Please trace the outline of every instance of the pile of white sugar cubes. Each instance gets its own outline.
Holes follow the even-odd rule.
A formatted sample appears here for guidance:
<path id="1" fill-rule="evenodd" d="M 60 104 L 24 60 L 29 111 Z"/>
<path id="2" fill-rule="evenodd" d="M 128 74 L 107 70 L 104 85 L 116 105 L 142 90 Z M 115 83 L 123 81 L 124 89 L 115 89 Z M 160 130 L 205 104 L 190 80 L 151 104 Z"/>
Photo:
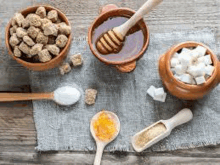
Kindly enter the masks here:
<path id="1" fill-rule="evenodd" d="M 211 76 L 214 70 L 214 66 L 212 64 L 212 60 L 210 55 L 205 53 L 207 52 L 207 51 L 205 47 L 199 45 L 195 48 L 183 48 L 180 53 L 175 53 L 171 59 L 170 63 L 171 71 L 172 71 L 175 78 L 187 84 L 194 85 L 199 85 L 205 83 L 207 79 Z"/>

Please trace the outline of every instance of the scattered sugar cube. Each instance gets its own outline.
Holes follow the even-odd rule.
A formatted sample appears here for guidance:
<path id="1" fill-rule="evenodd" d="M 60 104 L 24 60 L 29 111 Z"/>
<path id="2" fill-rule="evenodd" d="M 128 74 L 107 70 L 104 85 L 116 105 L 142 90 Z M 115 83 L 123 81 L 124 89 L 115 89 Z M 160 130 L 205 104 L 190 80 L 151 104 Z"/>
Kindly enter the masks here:
<path id="1" fill-rule="evenodd" d="M 180 77 L 181 81 L 188 84 L 191 84 L 192 82 L 193 77 L 189 74 L 182 74 Z"/>
<path id="2" fill-rule="evenodd" d="M 149 89 L 148 88 L 147 92 L 152 98 L 154 98 L 154 93 L 156 89 L 152 84 Z"/>
<path id="3" fill-rule="evenodd" d="M 52 10 L 48 12 L 47 18 L 51 20 L 52 22 L 56 22 L 58 18 L 58 14 L 56 10 Z"/>
<path id="4" fill-rule="evenodd" d="M 204 76 L 199 76 L 201 77 L 197 77 L 195 78 L 197 85 L 199 85 L 205 83 L 206 81 Z"/>
<path id="5" fill-rule="evenodd" d="M 72 55 L 70 58 L 71 61 L 73 66 L 76 67 L 82 65 L 83 61 L 82 55 L 80 53 L 78 54 Z"/>
<path id="6" fill-rule="evenodd" d="M 165 102 L 165 101 L 167 94 L 168 93 L 164 93 L 164 94 L 159 96 L 155 96 L 153 99 L 156 101 Z"/>
<path id="7" fill-rule="evenodd" d="M 59 34 L 56 40 L 56 45 L 61 48 L 65 47 L 66 43 L 67 43 L 68 39 L 65 35 L 61 34 L 60 36 Z"/>
<path id="8" fill-rule="evenodd" d="M 162 88 L 159 88 L 155 89 L 154 93 L 154 97 L 161 96 L 164 94 L 164 89 Z"/>
<path id="9" fill-rule="evenodd" d="M 178 64 L 177 66 L 176 64 L 175 71 L 176 73 L 180 75 L 185 73 L 187 68 L 187 67 L 180 64 Z"/>
<path id="10" fill-rule="evenodd" d="M 63 75 L 71 71 L 71 67 L 70 67 L 69 63 L 63 63 L 59 68 L 61 75 Z"/>
<path id="11" fill-rule="evenodd" d="M 205 68 L 205 74 L 209 76 L 211 76 L 214 70 L 214 66 L 210 65 L 207 65 Z"/>
<path id="12" fill-rule="evenodd" d="M 95 104 L 95 102 L 97 94 L 97 90 L 93 89 L 86 89 L 85 94 L 85 103 L 89 105 Z"/>
<path id="13" fill-rule="evenodd" d="M 174 58 L 174 56 L 171 60 L 171 67 L 174 67 L 179 64 L 179 62 L 178 58 Z"/>
<path id="14" fill-rule="evenodd" d="M 47 45 L 46 47 L 51 54 L 55 55 L 59 55 L 60 51 L 60 49 L 55 45 Z"/>
<path id="15" fill-rule="evenodd" d="M 52 57 L 49 53 L 47 49 L 45 49 L 41 50 L 38 54 L 40 63 L 41 62 L 46 62 L 51 60 L 52 58 Z"/>
<path id="16" fill-rule="evenodd" d="M 45 18 L 46 16 L 46 9 L 43 7 L 41 6 L 37 8 L 36 13 L 38 15 L 42 18 Z"/>

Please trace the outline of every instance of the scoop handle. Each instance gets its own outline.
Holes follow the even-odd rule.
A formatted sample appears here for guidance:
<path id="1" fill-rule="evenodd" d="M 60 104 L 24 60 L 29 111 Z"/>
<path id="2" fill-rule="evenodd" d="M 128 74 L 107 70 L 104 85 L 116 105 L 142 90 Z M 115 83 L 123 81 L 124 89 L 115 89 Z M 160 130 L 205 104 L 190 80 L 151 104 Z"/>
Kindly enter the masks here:
<path id="1" fill-rule="evenodd" d="M 129 29 L 135 25 L 141 18 L 143 18 L 144 15 L 148 13 L 159 4 L 164 0 L 147 0 L 140 8 L 130 19 L 120 26 L 118 27 L 116 27 L 118 32 L 119 32 L 124 36 L 125 36 Z"/>
<path id="2" fill-rule="evenodd" d="M 0 102 L 15 101 L 33 100 L 48 99 L 53 99 L 53 93 L 0 93 Z"/>
<path id="3" fill-rule="evenodd" d="M 94 163 L 94 165 L 100 165 L 101 164 L 101 160 L 103 152 L 105 145 L 102 143 L 97 142 L 97 149 L 95 158 Z"/>
<path id="4" fill-rule="evenodd" d="M 183 109 L 176 114 L 176 115 L 171 118 L 167 120 L 164 120 L 164 122 L 168 130 L 171 130 L 176 127 L 189 121 L 193 118 L 193 115 L 191 110 L 187 108 L 185 108 Z"/>

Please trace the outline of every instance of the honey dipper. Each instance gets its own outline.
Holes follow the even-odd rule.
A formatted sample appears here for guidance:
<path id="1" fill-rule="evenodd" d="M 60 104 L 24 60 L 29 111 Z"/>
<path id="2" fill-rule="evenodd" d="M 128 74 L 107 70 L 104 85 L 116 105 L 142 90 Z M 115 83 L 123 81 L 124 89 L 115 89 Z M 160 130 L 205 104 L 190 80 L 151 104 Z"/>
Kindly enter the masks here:
<path id="1" fill-rule="evenodd" d="M 148 0 L 148 1 L 144 3 L 138 11 L 128 20 L 123 24 L 117 27 L 115 27 L 111 30 L 108 31 L 104 33 L 97 39 L 96 43 L 96 47 L 98 51 L 102 54 L 106 54 L 115 53 L 120 51 L 123 45 L 123 42 L 125 38 L 125 36 L 130 28 L 134 26 L 144 15 L 148 13 L 155 7 L 163 1 L 164 0 Z"/>

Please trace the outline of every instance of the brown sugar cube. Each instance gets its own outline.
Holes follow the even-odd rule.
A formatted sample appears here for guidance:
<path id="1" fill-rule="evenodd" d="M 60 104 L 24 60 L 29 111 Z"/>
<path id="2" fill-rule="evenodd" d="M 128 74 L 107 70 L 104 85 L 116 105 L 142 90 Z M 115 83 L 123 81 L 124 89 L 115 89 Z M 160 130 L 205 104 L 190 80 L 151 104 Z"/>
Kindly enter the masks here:
<path id="1" fill-rule="evenodd" d="M 23 40 L 28 46 L 33 46 L 35 44 L 33 40 L 28 36 L 25 36 L 24 35 Z"/>
<path id="2" fill-rule="evenodd" d="M 9 42 L 12 47 L 14 47 L 20 43 L 20 42 L 15 33 L 10 37 Z"/>
<path id="3" fill-rule="evenodd" d="M 61 75 L 63 75 L 71 71 L 71 67 L 70 67 L 69 63 L 63 63 L 59 68 Z"/>
<path id="4" fill-rule="evenodd" d="M 68 38 L 64 35 L 61 34 L 60 36 L 59 34 L 56 40 L 56 45 L 61 48 L 63 48 L 66 44 L 68 40 Z"/>
<path id="5" fill-rule="evenodd" d="M 16 34 L 16 29 L 19 27 L 16 25 L 15 25 L 11 27 L 10 29 L 10 33 L 11 37 L 15 32 Z"/>
<path id="6" fill-rule="evenodd" d="M 59 33 L 63 34 L 67 36 L 71 33 L 71 27 L 69 26 L 64 22 L 58 24 L 58 29 Z"/>
<path id="7" fill-rule="evenodd" d="M 21 57 L 22 54 L 18 47 L 19 46 L 15 46 L 14 51 L 14 56 L 17 57 Z"/>
<path id="8" fill-rule="evenodd" d="M 40 29 L 33 27 L 35 26 L 30 26 L 27 31 L 28 35 L 33 39 L 35 39 L 40 31 Z"/>
<path id="9" fill-rule="evenodd" d="M 27 31 L 24 29 L 20 27 L 19 26 L 16 30 L 16 33 L 17 37 L 22 38 L 27 35 Z"/>
<path id="10" fill-rule="evenodd" d="M 97 90 L 93 89 L 86 89 L 85 94 L 85 103 L 89 105 L 95 104 L 96 97 L 97 93 Z"/>
<path id="11" fill-rule="evenodd" d="M 56 42 L 56 37 L 54 36 L 48 36 L 48 44 L 55 44 Z"/>
<path id="12" fill-rule="evenodd" d="M 15 21 L 20 28 L 22 25 L 22 21 L 24 20 L 24 16 L 20 13 L 15 13 L 14 18 Z M 13 24 L 14 24 L 14 23 L 13 22 Z"/>
<path id="13" fill-rule="evenodd" d="M 58 18 L 58 14 L 56 10 L 52 10 L 48 12 L 47 18 L 51 20 L 52 22 L 56 22 Z"/>
<path id="14" fill-rule="evenodd" d="M 51 60 L 52 58 L 52 57 L 49 53 L 47 49 L 45 49 L 41 50 L 38 54 L 40 63 L 41 62 L 47 62 Z"/>
<path id="15" fill-rule="evenodd" d="M 23 42 L 19 45 L 19 49 L 24 53 L 27 55 L 31 54 L 30 53 L 30 47 Z"/>
<path id="16" fill-rule="evenodd" d="M 39 43 L 46 45 L 48 41 L 48 36 L 46 36 L 41 32 L 39 32 L 36 39 L 36 42 Z"/>
<path id="17" fill-rule="evenodd" d="M 30 50 L 30 55 L 33 55 L 31 56 L 36 55 L 42 50 L 43 47 L 43 44 L 35 44 Z"/>
<path id="18" fill-rule="evenodd" d="M 60 51 L 60 49 L 55 45 L 47 45 L 46 47 L 49 52 L 54 55 L 59 55 Z"/>
<path id="19" fill-rule="evenodd" d="M 26 17 L 22 22 L 22 27 L 24 28 L 28 28 L 30 25 L 30 23 L 28 19 Z"/>
<path id="20" fill-rule="evenodd" d="M 46 9 L 45 8 L 41 6 L 42 7 L 38 7 L 36 11 L 36 14 L 40 16 L 41 18 L 45 18 L 46 16 Z"/>
<path id="21" fill-rule="evenodd" d="M 76 55 L 72 55 L 70 58 L 71 61 L 74 67 L 76 67 L 82 65 L 83 61 L 82 55 L 80 54 L 74 54 Z"/>
<path id="22" fill-rule="evenodd" d="M 40 16 L 39 16 L 35 14 L 28 14 L 26 18 L 29 20 L 30 26 L 39 27 L 41 26 L 41 20 Z"/>
<path id="23" fill-rule="evenodd" d="M 44 19 L 41 19 L 41 24 L 42 22 L 41 27 L 43 30 L 44 28 L 44 26 L 48 23 L 52 23 L 52 21 L 46 18 L 42 18 Z"/>
<path id="24" fill-rule="evenodd" d="M 44 25 L 44 35 L 48 36 L 49 35 L 57 36 L 58 34 L 58 30 L 56 25 L 50 22 Z"/>

